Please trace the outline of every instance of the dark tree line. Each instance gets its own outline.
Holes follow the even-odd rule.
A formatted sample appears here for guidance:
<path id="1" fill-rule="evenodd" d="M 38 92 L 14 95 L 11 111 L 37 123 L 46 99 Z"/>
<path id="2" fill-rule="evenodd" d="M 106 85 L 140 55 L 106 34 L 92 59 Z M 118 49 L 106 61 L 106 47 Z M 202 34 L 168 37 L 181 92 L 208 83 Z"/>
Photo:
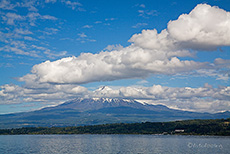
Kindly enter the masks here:
<path id="1" fill-rule="evenodd" d="M 206 120 L 189 120 L 170 122 L 152 122 L 136 123 L 128 124 L 124 123 L 112 124 L 94 125 L 90 126 L 68 127 L 27 127 L 11 129 L 0 129 L 0 135 L 7 135 L 30 134 L 170 134 L 193 135 L 213 135 L 230 136 L 230 118 L 226 119 L 218 119 L 212 120 L 214 119 Z"/>

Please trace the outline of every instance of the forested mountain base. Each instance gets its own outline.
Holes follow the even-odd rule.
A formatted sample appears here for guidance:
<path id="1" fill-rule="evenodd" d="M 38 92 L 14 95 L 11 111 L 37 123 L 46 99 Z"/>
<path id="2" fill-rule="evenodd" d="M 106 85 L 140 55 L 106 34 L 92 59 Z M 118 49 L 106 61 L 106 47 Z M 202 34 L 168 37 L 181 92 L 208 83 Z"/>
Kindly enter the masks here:
<path id="1" fill-rule="evenodd" d="M 189 120 L 170 122 L 151 122 L 139 123 L 127 124 L 123 123 L 117 124 L 108 124 L 88 126 L 72 127 L 26 127 L 14 129 L 0 129 L 0 135 L 7 135 L 30 134 L 169 134 L 192 135 L 211 135 L 230 136 L 230 118 L 226 119 L 206 120 Z"/>

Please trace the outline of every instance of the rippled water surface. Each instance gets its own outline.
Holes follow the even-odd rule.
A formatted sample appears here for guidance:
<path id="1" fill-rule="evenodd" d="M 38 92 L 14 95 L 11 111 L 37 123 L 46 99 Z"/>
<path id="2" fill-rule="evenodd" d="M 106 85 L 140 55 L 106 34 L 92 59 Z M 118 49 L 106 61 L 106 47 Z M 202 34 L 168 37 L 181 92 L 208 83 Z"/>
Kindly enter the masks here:
<path id="1" fill-rule="evenodd" d="M 2 135 L 0 138 L 0 154 L 19 154 L 23 153 L 46 154 L 54 153 L 73 154 L 103 154 L 132 154 L 132 153 L 136 154 L 140 153 L 147 154 L 192 154 L 196 153 L 205 154 L 228 154 L 230 150 L 230 137 L 222 137 L 200 136 L 182 136 L 160 135 Z"/>

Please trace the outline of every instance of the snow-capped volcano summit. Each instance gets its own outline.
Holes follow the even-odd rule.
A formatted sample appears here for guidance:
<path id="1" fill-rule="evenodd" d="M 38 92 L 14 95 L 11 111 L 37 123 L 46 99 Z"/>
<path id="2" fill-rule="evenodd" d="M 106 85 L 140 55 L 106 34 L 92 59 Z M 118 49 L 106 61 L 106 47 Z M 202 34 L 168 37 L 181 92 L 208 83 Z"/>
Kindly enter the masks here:
<path id="1" fill-rule="evenodd" d="M 131 99 L 127 99 L 111 98 L 79 98 L 75 99 L 65 103 L 58 106 L 56 107 L 59 108 L 69 108 L 78 110 L 80 112 L 88 111 L 93 110 L 97 110 L 103 108 L 120 107 L 126 107 L 137 108 L 141 109 L 152 110 L 151 108 L 147 107 L 141 103 Z M 150 106 L 152 106 L 151 104 Z M 167 108 L 166 106 L 165 108 Z"/>

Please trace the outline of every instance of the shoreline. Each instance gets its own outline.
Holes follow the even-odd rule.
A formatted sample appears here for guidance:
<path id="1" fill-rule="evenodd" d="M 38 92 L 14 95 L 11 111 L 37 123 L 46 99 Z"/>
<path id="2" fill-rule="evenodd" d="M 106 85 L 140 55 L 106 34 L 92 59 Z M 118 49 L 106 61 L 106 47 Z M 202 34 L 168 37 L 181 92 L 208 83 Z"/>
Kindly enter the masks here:
<path id="1" fill-rule="evenodd" d="M 200 119 L 194 120 L 188 120 L 169 122 L 153 122 L 131 123 L 123 123 L 107 124 L 97 125 L 79 126 L 57 127 L 27 127 L 7 129 L 0 129 L 0 135 L 41 135 L 46 134 L 53 135 L 64 134 L 62 135 L 69 134 L 117 134 L 122 135 L 120 134 L 147 135 L 194 135 L 199 136 L 203 135 L 210 136 L 230 136 L 230 118 L 226 119 L 218 119 L 198 120 Z"/>

